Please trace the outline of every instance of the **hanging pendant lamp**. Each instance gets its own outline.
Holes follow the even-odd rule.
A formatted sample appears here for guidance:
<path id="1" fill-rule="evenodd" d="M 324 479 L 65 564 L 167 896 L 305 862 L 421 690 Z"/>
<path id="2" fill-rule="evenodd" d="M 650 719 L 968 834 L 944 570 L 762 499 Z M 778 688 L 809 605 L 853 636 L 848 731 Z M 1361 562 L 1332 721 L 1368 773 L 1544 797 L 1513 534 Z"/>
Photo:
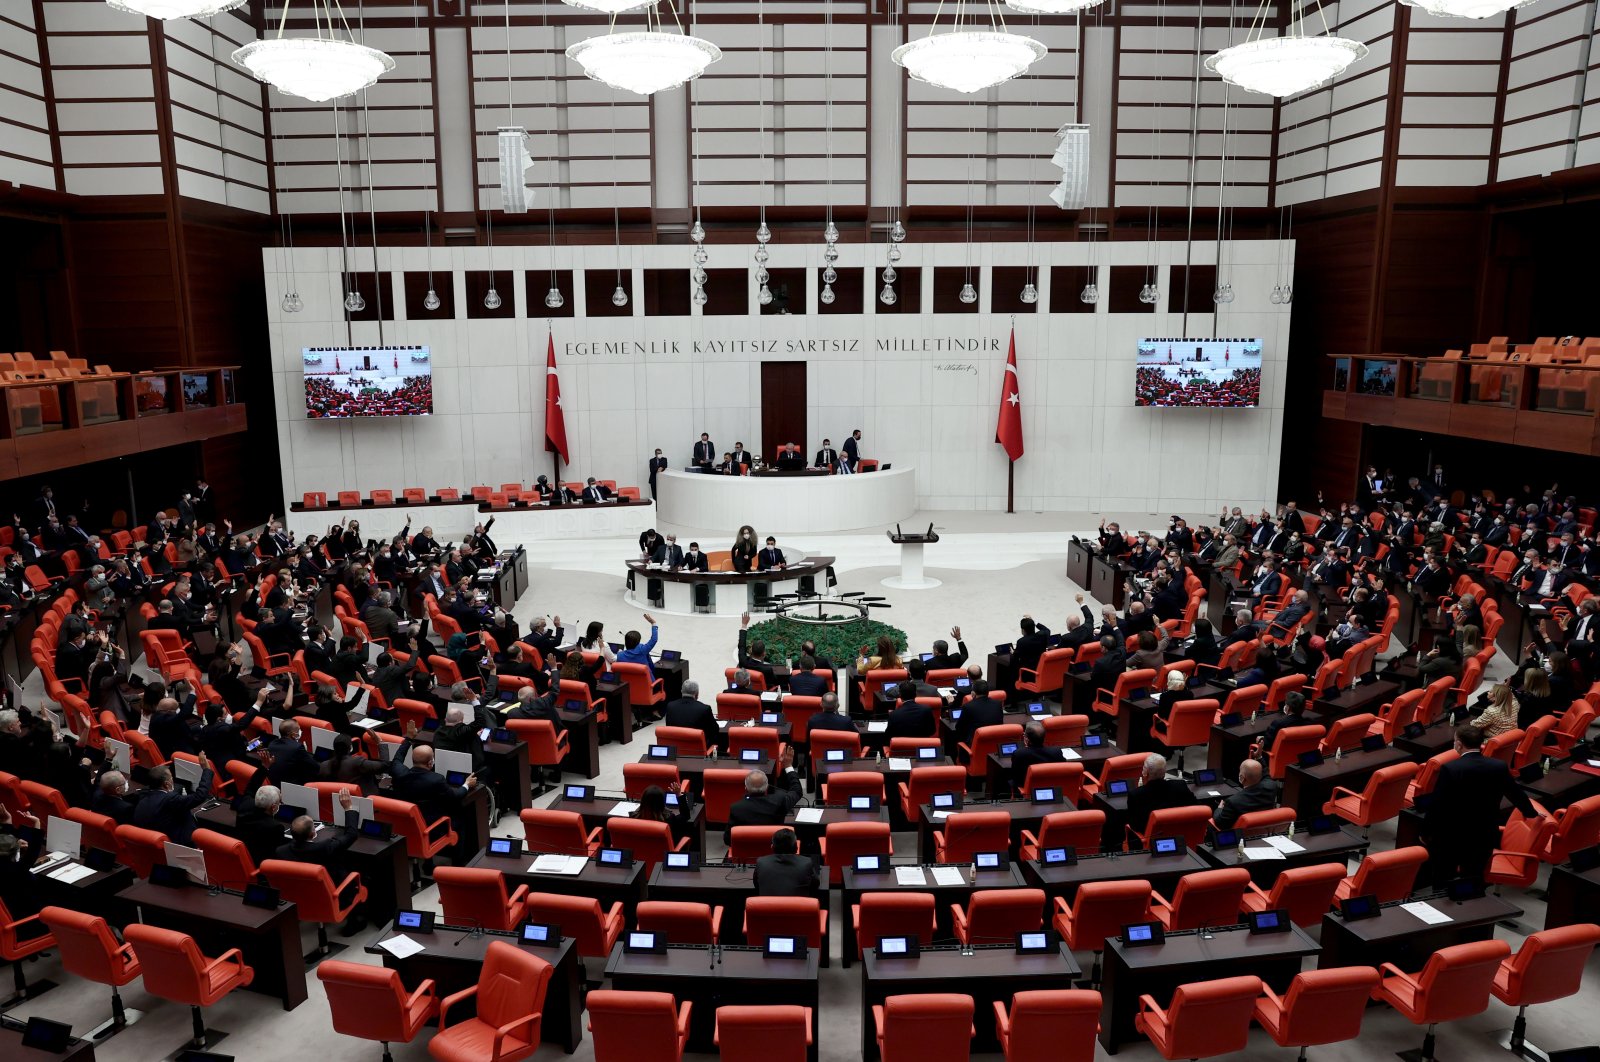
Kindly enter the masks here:
<path id="1" fill-rule="evenodd" d="M 338 0 L 308 0 L 315 23 L 313 37 L 289 37 L 284 35 L 291 2 L 286 0 L 276 35 L 246 44 L 232 53 L 232 59 L 259 80 L 268 83 L 283 93 L 319 103 L 347 96 L 374 85 L 380 76 L 395 69 L 395 61 L 383 52 L 355 42 Z"/>
<path id="2" fill-rule="evenodd" d="M 1282 37 L 1261 37 L 1269 12 L 1269 0 L 1263 0 L 1244 42 L 1222 50 L 1204 60 L 1206 68 L 1220 75 L 1224 81 L 1248 91 L 1284 98 L 1304 92 L 1336 76 L 1368 54 L 1369 49 L 1361 42 L 1332 35 L 1320 4 L 1317 9 L 1323 32 L 1307 34 L 1304 8 L 1290 22 Z"/>

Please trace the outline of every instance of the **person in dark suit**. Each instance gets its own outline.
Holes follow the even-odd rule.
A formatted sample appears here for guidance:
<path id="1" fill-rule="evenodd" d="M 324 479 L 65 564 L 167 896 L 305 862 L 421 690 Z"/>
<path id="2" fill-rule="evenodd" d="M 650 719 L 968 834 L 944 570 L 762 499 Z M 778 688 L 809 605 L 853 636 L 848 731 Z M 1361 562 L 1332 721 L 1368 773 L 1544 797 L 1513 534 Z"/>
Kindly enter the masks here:
<path id="1" fill-rule="evenodd" d="M 197 736 L 198 744 L 210 760 L 224 770 L 231 760 L 248 758 L 246 736 L 266 702 L 271 686 L 263 686 L 257 693 L 255 702 L 236 722 L 229 713 L 227 705 L 211 703 L 205 710 L 206 723 Z"/>
<path id="2" fill-rule="evenodd" d="M 715 446 L 707 433 L 702 433 L 693 448 L 693 458 L 692 463 L 704 472 L 709 472 L 715 460 L 716 452 Z"/>
<path id="3" fill-rule="evenodd" d="M 1050 629 L 1038 622 L 1025 613 L 1020 622 L 1021 635 L 1014 645 L 1011 657 L 1011 662 L 1014 669 L 1019 672 L 1023 669 L 1036 669 L 1040 658 L 1047 647 Z"/>
<path id="4" fill-rule="evenodd" d="M 1101 653 L 1091 666 L 1090 675 L 1091 686 L 1097 690 L 1103 689 L 1110 690 L 1114 688 L 1117 680 L 1126 668 L 1125 642 L 1116 634 L 1102 634 L 1100 639 Z"/>
<path id="5" fill-rule="evenodd" d="M 791 694 L 799 696 L 822 696 L 828 690 L 828 680 L 822 676 L 813 673 L 817 668 L 816 662 L 812 657 L 802 654 L 789 679 L 789 689 Z"/>
<path id="6" fill-rule="evenodd" d="M 648 463 L 648 481 L 653 501 L 657 496 L 657 476 L 659 472 L 666 470 L 669 466 L 668 460 L 664 457 L 662 449 L 657 448 Z"/>
<path id="7" fill-rule="evenodd" d="M 268 772 L 272 784 L 281 786 L 285 782 L 306 784 L 318 777 L 320 765 L 300 740 L 300 725 L 292 720 L 281 722 L 278 736 L 268 744 L 267 750 L 272 759 Z"/>
<path id="8" fill-rule="evenodd" d="M 478 781 L 475 774 L 468 777 L 464 786 L 451 785 L 444 776 L 433 770 L 434 754 L 430 745 L 411 745 L 414 729 L 394 754 L 392 795 L 418 805 L 426 821 L 431 822 L 446 816 L 457 818 L 469 791 L 477 787 Z M 413 764 L 405 766 L 405 753 L 409 747 Z"/>
<path id="9" fill-rule="evenodd" d="M 843 445 L 843 461 L 848 464 L 851 471 L 855 471 L 859 467 L 860 457 L 861 431 L 857 428 Z"/>
<path id="10" fill-rule="evenodd" d="M 277 847 L 273 855 L 276 859 L 321 865 L 332 872 L 340 857 L 359 836 L 359 816 L 353 807 L 349 790 L 341 790 L 337 798 L 343 812 L 343 824 L 317 833 L 315 819 L 310 816 L 297 816 L 290 825 L 290 839 Z"/>
<path id="11" fill-rule="evenodd" d="M 199 759 L 202 772 L 199 781 L 188 794 L 177 792 L 172 769 L 163 765 L 149 770 L 149 790 L 135 805 L 131 819 L 132 825 L 166 834 L 169 841 L 188 846 L 197 826 L 192 811 L 210 799 L 213 777 L 209 763 L 203 755 Z"/>
<path id="12" fill-rule="evenodd" d="M 1066 762 L 1065 752 L 1061 749 L 1045 745 L 1046 733 L 1041 721 L 1031 720 L 1024 726 L 1024 744 L 1012 755 L 1012 786 L 1018 793 L 1023 790 L 1028 768 L 1035 764 Z"/>
<path id="13" fill-rule="evenodd" d="M 1283 700 L 1281 712 L 1273 717 L 1253 748 L 1252 755 L 1267 762 L 1279 732 L 1284 728 L 1305 725 L 1304 715 L 1306 704 L 1305 696 L 1297 691 L 1286 694 Z"/>
<path id="14" fill-rule="evenodd" d="M 932 737 L 937 735 L 937 725 L 932 709 L 916 702 L 917 691 L 915 684 L 909 681 L 903 681 L 898 686 L 899 705 L 888 715 L 886 737 L 891 740 L 895 737 Z"/>
<path id="15" fill-rule="evenodd" d="M 167 697 L 159 702 L 155 713 L 150 718 L 147 734 L 169 760 L 176 751 L 194 754 L 197 750 L 194 731 L 188 726 L 192 711 L 180 706 L 175 698 Z"/>
<path id="16" fill-rule="evenodd" d="M 596 503 L 604 501 L 608 495 L 607 489 L 599 484 L 595 477 L 588 477 L 582 496 L 582 501 L 586 503 Z"/>
<path id="17" fill-rule="evenodd" d="M 641 555 L 652 562 L 659 559 L 659 553 L 664 542 L 663 537 L 652 527 L 639 534 L 639 543 Z"/>
<path id="18" fill-rule="evenodd" d="M 741 618 L 741 626 L 738 637 L 737 652 L 738 667 L 748 671 L 761 673 L 764 677 L 767 689 L 774 689 L 778 686 L 774 666 L 766 661 L 766 649 L 764 641 L 758 639 L 752 643 L 748 639 L 748 629 L 750 621 L 750 613 L 744 613 Z"/>
<path id="19" fill-rule="evenodd" d="M 735 475 L 743 475 L 747 473 L 752 463 L 752 456 L 749 451 L 744 450 L 742 442 L 736 442 L 734 448 L 730 453 L 730 458 Z"/>
<path id="20" fill-rule="evenodd" d="M 1526 817 L 1548 818 L 1548 812 L 1530 800 L 1503 761 L 1482 755 L 1483 731 L 1467 722 L 1456 729 L 1454 747 L 1459 757 L 1440 768 L 1431 801 L 1426 809 L 1422 829 L 1429 848 L 1428 880 L 1437 884 L 1459 877 L 1480 883 L 1498 837 L 1500 803 L 1505 800 Z"/>
<path id="21" fill-rule="evenodd" d="M 786 560 L 783 551 L 777 547 L 774 536 L 767 536 L 764 549 L 759 552 L 757 560 L 757 569 L 762 571 L 783 569 L 786 565 Z"/>
<path id="22" fill-rule="evenodd" d="M 976 696 L 962 707 L 960 717 L 955 723 L 960 742 L 970 746 L 977 730 L 983 727 L 1003 724 L 1005 711 L 1004 704 L 987 696 Z"/>
<path id="23" fill-rule="evenodd" d="M 1180 779 L 1166 777 L 1167 763 L 1164 757 L 1153 753 L 1147 756 L 1141 774 L 1140 785 L 1128 795 L 1126 820 L 1130 826 L 1142 832 L 1146 831 L 1151 813 L 1157 810 L 1193 806 L 1197 802 L 1189 786 Z"/>
<path id="24" fill-rule="evenodd" d="M 272 858 L 284 840 L 284 826 L 276 817 L 281 806 L 281 792 L 276 786 L 263 785 L 257 789 L 248 805 L 238 812 L 232 834 L 243 842 L 253 862 L 259 865 L 264 859 Z"/>
<path id="25" fill-rule="evenodd" d="M 753 877 L 755 895 L 803 897 L 818 895 L 820 880 L 815 859 L 798 854 L 798 840 L 794 831 L 786 828 L 776 831 L 772 837 L 773 853 L 757 859 Z"/>
<path id="26" fill-rule="evenodd" d="M 724 836 L 725 843 L 731 845 L 731 829 L 736 826 L 776 826 L 784 824 L 789 814 L 799 803 L 803 795 L 799 776 L 793 767 L 794 746 L 790 744 L 785 747 L 778 769 L 778 777 L 770 788 L 766 774 L 758 770 L 751 771 L 746 777 L 744 798 L 730 807 L 728 828 Z"/>
<path id="27" fill-rule="evenodd" d="M 130 800 L 128 781 L 121 771 L 107 769 L 100 776 L 91 799 L 90 810 L 111 818 L 119 825 L 131 824 L 136 800 Z"/>
<path id="28" fill-rule="evenodd" d="M 677 544 L 675 535 L 668 534 L 658 550 L 657 555 L 654 559 L 674 570 L 683 567 L 685 560 L 685 552 L 682 547 Z"/>
<path id="29" fill-rule="evenodd" d="M 1250 602 L 1252 607 L 1258 606 L 1264 598 L 1276 597 L 1281 594 L 1284 582 L 1283 576 L 1277 571 L 1277 562 L 1269 557 L 1263 560 L 1252 580 Z"/>
<path id="30" fill-rule="evenodd" d="M 813 466 L 819 468 L 834 469 L 838 462 L 838 451 L 833 448 L 829 439 L 823 439 L 821 448 L 817 451 Z"/>
<path id="31" fill-rule="evenodd" d="M 857 732 L 857 727 L 840 708 L 840 702 L 836 693 L 828 692 L 821 695 L 821 710 L 810 717 L 807 724 L 808 732 L 819 729 L 846 732 Z"/>
<path id="32" fill-rule="evenodd" d="M 1261 637 L 1262 624 L 1255 620 L 1252 610 L 1246 608 L 1239 608 L 1235 614 L 1236 626 L 1232 633 L 1226 636 L 1219 647 L 1223 650 L 1238 642 L 1246 642 Z"/>
<path id="33" fill-rule="evenodd" d="M 1213 818 L 1218 831 L 1230 829 L 1240 816 L 1247 813 L 1272 809 L 1277 806 L 1282 789 L 1278 782 L 1263 775 L 1263 767 L 1260 761 L 1246 758 L 1241 764 L 1238 775 L 1240 791 L 1228 797 L 1218 808 Z"/>
<path id="34" fill-rule="evenodd" d="M 683 566 L 687 571 L 706 572 L 710 569 L 708 557 L 701 549 L 696 541 L 692 541 L 683 559 Z"/>
<path id="35" fill-rule="evenodd" d="M 713 748 L 717 743 L 720 731 L 713 708 L 699 700 L 699 684 L 693 680 L 685 680 L 682 685 L 681 697 L 667 702 L 661 725 L 697 729 L 705 735 L 707 748 Z"/>
<path id="36" fill-rule="evenodd" d="M 950 637 L 957 641 L 958 651 L 954 656 L 949 651 L 949 643 L 943 639 L 936 639 L 932 645 L 932 656 L 926 663 L 927 670 L 932 671 L 958 669 L 965 666 L 969 655 L 961 634 L 960 626 L 951 628 Z"/>

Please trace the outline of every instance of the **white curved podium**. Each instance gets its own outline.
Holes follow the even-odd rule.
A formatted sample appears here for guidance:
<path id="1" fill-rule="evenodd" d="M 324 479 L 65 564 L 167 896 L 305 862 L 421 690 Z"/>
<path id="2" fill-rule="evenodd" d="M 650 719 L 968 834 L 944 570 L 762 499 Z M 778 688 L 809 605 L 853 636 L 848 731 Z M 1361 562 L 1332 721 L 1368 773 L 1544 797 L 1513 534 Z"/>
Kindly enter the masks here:
<path id="1" fill-rule="evenodd" d="M 758 534 L 793 532 L 822 532 L 881 527 L 910 519 L 916 511 L 915 470 L 909 467 L 851 475 L 801 476 L 726 476 L 667 470 L 657 474 L 657 514 L 661 523 L 693 528 L 726 528 L 730 532 L 747 523 L 757 528 Z"/>

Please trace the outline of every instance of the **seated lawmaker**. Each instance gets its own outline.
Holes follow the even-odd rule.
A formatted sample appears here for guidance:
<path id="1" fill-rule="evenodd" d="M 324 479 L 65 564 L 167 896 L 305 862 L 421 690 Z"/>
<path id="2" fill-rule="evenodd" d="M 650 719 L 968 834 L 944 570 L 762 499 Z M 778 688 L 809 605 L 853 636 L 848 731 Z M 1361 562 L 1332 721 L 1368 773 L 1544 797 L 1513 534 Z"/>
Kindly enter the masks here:
<path id="1" fill-rule="evenodd" d="M 720 729 L 712 707 L 699 700 L 700 687 L 696 680 L 687 680 L 682 683 L 681 696 L 666 704 L 662 722 L 665 726 L 697 729 L 705 735 L 707 749 L 715 747 L 720 735 Z"/>
<path id="2" fill-rule="evenodd" d="M 785 746 L 777 771 L 778 776 L 770 786 L 766 773 L 753 769 L 746 777 L 744 798 L 730 807 L 728 828 L 724 837 L 725 843 L 731 845 L 731 829 L 736 826 L 782 826 L 786 821 L 789 814 L 803 797 L 800 779 L 793 767 L 794 746 L 790 744 Z"/>
<path id="3" fill-rule="evenodd" d="M 799 897 L 816 896 L 821 885 L 816 862 L 812 857 L 799 854 L 797 836 L 792 829 L 784 828 L 772 834 L 772 853 L 758 858 L 754 869 L 753 882 L 756 896 L 788 896 Z"/>
<path id="4" fill-rule="evenodd" d="M 688 571 L 699 572 L 707 572 L 709 568 L 709 561 L 707 555 L 701 551 L 697 541 L 692 541 L 687 552 L 683 557 L 682 567 Z"/>
<path id="5" fill-rule="evenodd" d="M 758 570 L 764 571 L 771 570 L 780 570 L 786 567 L 786 561 L 783 551 L 776 546 L 775 537 L 769 535 L 766 539 L 765 548 L 761 550 L 758 556 Z"/>
<path id="6" fill-rule="evenodd" d="M 822 442 L 822 446 L 817 452 L 813 463 L 813 467 L 829 469 L 835 469 L 839 461 L 838 452 L 832 445 L 830 440 L 825 438 Z"/>
<path id="7" fill-rule="evenodd" d="M 1254 759 L 1246 759 L 1241 763 L 1238 774 L 1240 791 L 1226 798 L 1218 808 L 1213 818 L 1217 831 L 1229 830 L 1241 815 L 1259 811 L 1269 810 L 1277 806 L 1281 791 L 1279 783 L 1269 777 L 1263 776 L 1263 763 Z"/>
<path id="8" fill-rule="evenodd" d="M 937 724 L 933 711 L 928 706 L 918 703 L 916 685 L 908 680 L 900 683 L 897 688 L 898 706 L 888 715 L 886 737 L 891 740 L 896 737 L 933 737 L 937 735 Z"/>

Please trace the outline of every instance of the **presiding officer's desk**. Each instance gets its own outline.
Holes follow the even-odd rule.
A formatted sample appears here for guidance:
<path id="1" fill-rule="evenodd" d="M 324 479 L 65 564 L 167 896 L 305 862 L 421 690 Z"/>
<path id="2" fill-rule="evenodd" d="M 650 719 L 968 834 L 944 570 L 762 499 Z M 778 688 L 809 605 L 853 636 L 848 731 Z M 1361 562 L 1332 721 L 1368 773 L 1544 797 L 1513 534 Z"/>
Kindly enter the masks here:
<path id="1" fill-rule="evenodd" d="M 1203 932 L 1187 931 L 1168 935 L 1160 945 L 1127 947 L 1119 936 L 1107 938 L 1103 974 L 1100 1043 L 1112 1055 L 1124 1043 L 1143 1039 L 1134 1026 L 1141 996 L 1149 994 L 1162 1006 L 1169 1005 L 1178 987 L 1189 983 L 1249 974 L 1258 976 L 1277 992 L 1284 993 L 1307 957 L 1317 954 L 1318 944 L 1298 926 L 1291 926 L 1288 932 L 1251 934 L 1243 925 Z"/>
<path id="2" fill-rule="evenodd" d="M 1058 944 L 1056 950 L 1040 954 L 1017 955 L 1014 944 L 977 945 L 969 955 L 958 946 L 938 946 L 922 949 L 918 956 L 879 957 L 874 949 L 867 949 L 862 966 L 861 1058 L 879 1058 L 872 1007 L 883 1005 L 887 997 L 904 994 L 954 993 L 971 996 L 974 1003 L 972 1053 L 999 1052 L 993 1002 L 1003 1002 L 1009 1007 L 1014 993 L 1027 990 L 1066 990 L 1082 970 L 1064 944 Z"/>
<path id="3" fill-rule="evenodd" d="M 398 497 L 394 504 L 306 509 L 301 503 L 292 503 L 284 521 L 286 529 L 302 541 L 308 533 L 323 536 L 336 521 L 353 518 L 359 522 L 363 539 L 390 540 L 404 529 L 409 516 L 411 536 L 431 525 L 439 543 L 461 542 L 475 525 L 495 519 L 490 535 L 496 542 L 508 545 L 555 539 L 586 539 L 637 535 L 655 525 L 657 513 L 653 502 L 621 499 L 593 505 L 576 504 L 553 506 L 543 503 L 495 509 L 465 493 L 460 500 L 408 504 Z"/>
<path id="4" fill-rule="evenodd" d="M 816 950 L 808 948 L 803 958 L 767 958 L 759 948 L 737 946 L 669 945 L 663 954 L 627 952 L 621 944 L 615 946 L 603 970 L 615 990 L 669 992 L 678 1002 L 692 1001 L 687 1051 L 714 1055 L 717 1050 L 714 1041 L 717 1007 L 740 1005 L 793 1005 L 811 1008 L 812 1031 L 808 1060 L 816 1062 L 821 1012 L 819 996 L 819 958 Z"/>
<path id="5" fill-rule="evenodd" d="M 783 569 L 738 571 L 695 571 L 655 567 L 640 559 L 626 561 L 630 585 L 624 599 L 637 607 L 685 615 L 693 614 L 697 589 L 705 587 L 707 607 L 714 614 L 735 616 L 750 610 L 754 602 L 752 586 L 765 583 L 771 595 L 794 594 L 800 592 L 802 579 L 812 579 L 813 589 L 820 593 L 825 587 L 818 585 L 835 561 L 834 556 L 804 556 L 790 546 L 784 551 L 791 561 Z M 654 605 L 650 598 L 650 585 L 653 580 L 661 583 L 661 605 Z"/>
<path id="6" fill-rule="evenodd" d="M 756 523 L 759 534 L 850 530 L 869 527 L 876 529 L 911 519 L 916 511 L 916 476 L 914 467 L 894 468 L 851 475 L 727 476 L 669 469 L 657 474 L 657 502 L 660 522 L 669 525 L 704 528 L 729 528 L 729 533 L 747 523 Z"/>

